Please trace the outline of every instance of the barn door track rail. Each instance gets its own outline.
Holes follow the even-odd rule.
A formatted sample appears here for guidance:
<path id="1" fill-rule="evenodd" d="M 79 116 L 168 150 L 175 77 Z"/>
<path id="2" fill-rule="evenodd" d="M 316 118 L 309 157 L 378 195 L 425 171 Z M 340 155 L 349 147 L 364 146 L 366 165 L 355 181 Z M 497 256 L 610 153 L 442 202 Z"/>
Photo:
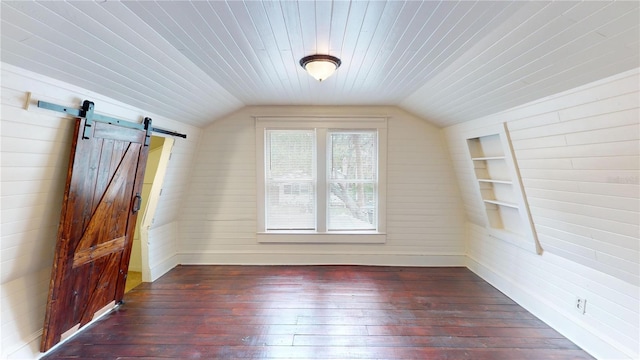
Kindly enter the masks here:
<path id="1" fill-rule="evenodd" d="M 85 127 L 83 134 L 83 138 L 87 139 L 90 137 L 90 133 L 93 122 L 100 122 L 119 125 L 124 127 L 142 130 L 147 132 L 145 144 L 147 146 L 151 136 L 151 132 L 159 133 L 184 138 L 188 137 L 184 134 L 160 128 L 151 127 L 151 119 L 145 116 L 143 123 L 137 123 L 93 113 L 95 106 L 93 102 L 85 100 L 81 109 L 67 107 L 43 101 L 38 101 L 38 107 L 41 108 L 69 114 L 75 117 L 86 118 Z"/>

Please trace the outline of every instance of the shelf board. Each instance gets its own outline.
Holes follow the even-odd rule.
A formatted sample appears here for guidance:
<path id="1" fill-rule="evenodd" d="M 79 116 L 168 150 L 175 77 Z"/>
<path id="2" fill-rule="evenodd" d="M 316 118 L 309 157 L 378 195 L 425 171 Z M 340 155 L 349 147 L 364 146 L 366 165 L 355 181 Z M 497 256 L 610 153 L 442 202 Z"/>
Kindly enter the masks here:
<path id="1" fill-rule="evenodd" d="M 496 160 L 505 160 L 505 156 L 493 156 L 489 157 L 475 157 L 471 159 L 474 161 L 479 161 Z"/>
<path id="2" fill-rule="evenodd" d="M 512 181 L 506 180 L 488 179 L 479 179 L 481 178 L 477 179 L 480 182 L 496 183 L 501 184 L 506 184 L 511 185 L 512 183 Z"/>
<path id="3" fill-rule="evenodd" d="M 517 209 L 520 207 L 515 203 L 497 200 L 483 199 L 484 202 L 496 205 L 509 207 Z"/>
<path id="4" fill-rule="evenodd" d="M 495 237 L 539 254 L 543 252 L 538 239 L 524 194 L 524 190 L 515 160 L 515 154 L 509 134 L 509 130 L 506 122 L 476 129 L 467 133 L 465 137 L 468 150 L 468 158 L 477 182 L 475 187 L 478 195 L 483 203 L 487 222 L 486 225 L 491 235 Z"/>

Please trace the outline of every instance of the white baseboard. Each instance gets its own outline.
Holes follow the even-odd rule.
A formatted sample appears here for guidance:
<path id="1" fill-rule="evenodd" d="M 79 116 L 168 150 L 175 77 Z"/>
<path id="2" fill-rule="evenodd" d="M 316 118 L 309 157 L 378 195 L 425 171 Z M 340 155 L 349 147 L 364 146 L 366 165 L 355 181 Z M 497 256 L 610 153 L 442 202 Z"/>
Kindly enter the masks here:
<path id="1" fill-rule="evenodd" d="M 96 322 L 109 313 L 116 307 L 115 301 L 112 302 L 96 312 L 92 320 L 81 328 L 78 328 L 68 335 L 62 334 L 61 340 L 45 353 L 40 353 L 40 345 L 43 332 L 43 328 L 27 337 L 25 342 L 9 352 L 6 359 L 24 360 L 29 359 L 38 359 L 47 354 L 50 353 L 87 328 L 91 325 Z"/>
<path id="2" fill-rule="evenodd" d="M 179 264 L 177 257 L 173 255 L 150 267 L 150 275 L 151 279 L 149 280 L 152 282 L 156 280 L 160 277 Z"/>
<path id="3" fill-rule="evenodd" d="M 613 339 L 609 339 L 606 335 L 591 326 L 583 323 L 576 319 L 575 315 L 562 310 L 552 303 L 542 297 L 532 289 L 526 287 L 512 280 L 508 277 L 491 268 L 481 264 L 471 257 L 467 257 L 467 267 L 476 274 L 509 297 L 521 306 L 593 356 L 601 360 L 612 360 L 631 359 L 635 358 L 613 345 Z"/>
<path id="4" fill-rule="evenodd" d="M 391 254 L 373 253 L 366 254 L 350 253 L 278 253 L 250 252 L 244 253 L 210 252 L 186 253 L 178 253 L 178 263 L 185 265 L 291 265 L 364 265 L 387 266 L 427 266 L 431 267 L 442 266 L 466 266 L 466 256 L 459 254 L 436 254 L 402 253 Z"/>

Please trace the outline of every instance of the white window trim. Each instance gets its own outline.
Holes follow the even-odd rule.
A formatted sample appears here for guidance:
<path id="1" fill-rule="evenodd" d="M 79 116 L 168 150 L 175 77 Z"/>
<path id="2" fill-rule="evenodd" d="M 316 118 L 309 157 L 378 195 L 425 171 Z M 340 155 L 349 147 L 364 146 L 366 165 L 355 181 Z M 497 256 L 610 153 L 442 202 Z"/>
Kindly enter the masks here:
<path id="1" fill-rule="evenodd" d="M 386 243 L 386 194 L 387 144 L 387 117 L 305 117 L 298 116 L 294 117 L 255 117 L 257 180 L 257 243 L 358 243 L 381 244 Z M 265 231 L 265 129 L 308 129 L 312 128 L 325 133 L 330 129 L 346 130 L 363 129 L 374 129 L 378 131 L 378 208 L 377 231 L 326 231 L 326 211 L 318 210 L 317 215 L 317 231 Z M 326 190 L 324 186 L 318 186 L 317 193 L 318 209 L 326 209 Z M 317 157 L 324 160 L 326 156 L 326 141 L 317 143 L 317 153 L 323 155 Z M 326 179 L 326 163 L 317 163 L 318 178 Z"/>

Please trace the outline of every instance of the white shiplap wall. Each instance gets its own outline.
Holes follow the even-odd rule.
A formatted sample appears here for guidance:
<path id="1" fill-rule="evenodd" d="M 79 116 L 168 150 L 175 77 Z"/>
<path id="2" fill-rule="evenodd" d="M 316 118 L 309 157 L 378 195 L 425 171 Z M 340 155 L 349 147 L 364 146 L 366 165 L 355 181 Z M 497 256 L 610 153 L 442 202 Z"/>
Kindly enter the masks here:
<path id="1" fill-rule="evenodd" d="M 177 232 L 177 225 L 175 221 L 159 226 L 154 224 L 149 230 L 149 245 L 148 249 L 150 276 L 150 280 L 154 281 L 178 264 L 177 253 L 177 240 L 179 236 Z"/>
<path id="2" fill-rule="evenodd" d="M 1 238 L 0 242 L 1 262 L 0 268 L 1 289 L 0 300 L 2 332 L 0 342 L 1 358 L 34 358 L 37 354 L 43 319 L 63 194 L 74 120 L 55 112 L 37 108 L 36 101 L 41 100 L 78 107 L 83 99 L 95 101 L 97 113 L 137 121 L 144 116 L 153 117 L 155 126 L 179 131 L 187 134 L 189 138 L 176 140 L 155 222 L 150 233 L 150 266 L 155 269 L 155 277 L 160 276 L 161 269 L 168 269 L 176 264 L 175 251 L 175 222 L 195 151 L 200 129 L 157 116 L 147 111 L 123 104 L 107 97 L 3 63 L 2 67 L 1 151 Z M 24 110 L 28 92 L 33 93 L 29 110 Z"/>
<path id="3" fill-rule="evenodd" d="M 464 261 L 464 245 L 463 212 L 448 155 L 439 129 L 407 113 L 392 107 L 281 107 L 248 107 L 214 123 L 204 132 L 200 145 L 187 201 L 183 209 L 180 224 L 179 259 L 182 264 L 216 264 L 223 263 L 246 264 L 319 264 L 334 263 L 404 265 L 462 265 Z M 255 126 L 253 116 L 306 116 L 388 116 L 387 241 L 384 245 L 343 244 L 258 244 L 256 240 L 256 171 Z"/>
<path id="4" fill-rule="evenodd" d="M 639 76 L 637 69 L 500 113 L 444 129 L 461 189 L 469 222 L 468 266 L 483 277 L 589 352 L 602 359 L 639 358 L 640 316 L 640 259 L 639 251 L 640 191 L 638 171 L 640 163 L 639 102 Z M 489 236 L 484 227 L 481 203 L 472 190 L 475 185 L 464 136 L 491 124 L 507 122 L 533 220 L 544 252 L 542 256 L 514 247 Z M 576 297 L 587 299 L 586 314 L 582 315 L 573 309 Z"/>

